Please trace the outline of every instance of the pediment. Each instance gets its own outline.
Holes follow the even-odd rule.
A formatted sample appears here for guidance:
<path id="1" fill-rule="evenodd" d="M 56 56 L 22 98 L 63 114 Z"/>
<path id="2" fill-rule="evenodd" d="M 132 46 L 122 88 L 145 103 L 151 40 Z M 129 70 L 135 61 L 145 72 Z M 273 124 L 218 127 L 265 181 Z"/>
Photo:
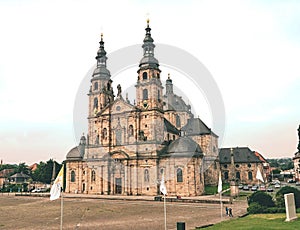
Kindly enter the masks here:
<path id="1" fill-rule="evenodd" d="M 131 112 L 136 110 L 136 108 L 135 106 L 128 103 L 122 98 L 117 98 L 115 101 L 108 106 L 103 109 L 100 113 L 99 115 L 110 114 L 108 113 L 113 114 L 126 113 Z"/>

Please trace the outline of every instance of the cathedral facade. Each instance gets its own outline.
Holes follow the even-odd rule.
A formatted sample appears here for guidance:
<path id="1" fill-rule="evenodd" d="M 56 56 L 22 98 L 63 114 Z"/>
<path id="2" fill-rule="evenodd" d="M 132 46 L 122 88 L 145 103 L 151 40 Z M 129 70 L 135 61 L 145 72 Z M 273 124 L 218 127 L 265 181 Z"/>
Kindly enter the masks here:
<path id="1" fill-rule="evenodd" d="M 142 47 L 143 53 L 137 70 L 136 95 L 135 103 L 131 104 L 127 97 L 123 98 L 121 86 L 117 86 L 117 93 L 115 97 L 110 72 L 106 67 L 107 58 L 102 35 L 96 58 L 98 64 L 91 77 L 90 89 L 88 93 L 89 100 L 88 115 L 88 135 L 81 137 L 79 145 L 70 150 L 66 157 L 66 192 L 73 193 L 104 194 L 140 195 L 155 195 L 160 194 L 159 187 L 160 181 L 164 178 L 168 194 L 182 196 L 195 196 L 203 194 L 205 184 L 216 184 L 218 180 L 219 164 L 217 160 L 218 152 L 218 136 L 211 131 L 199 118 L 194 118 L 190 105 L 186 104 L 182 98 L 174 93 L 172 79 L 168 76 L 164 89 L 161 79 L 161 73 L 159 62 L 154 55 L 155 44 L 151 34 L 151 29 L 148 21 Z"/>

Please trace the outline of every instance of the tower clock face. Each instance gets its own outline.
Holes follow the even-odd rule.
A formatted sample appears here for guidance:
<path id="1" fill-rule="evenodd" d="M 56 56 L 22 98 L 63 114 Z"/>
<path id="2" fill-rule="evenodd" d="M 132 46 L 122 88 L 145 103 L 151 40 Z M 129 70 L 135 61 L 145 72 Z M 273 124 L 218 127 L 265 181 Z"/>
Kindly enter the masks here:
<path id="1" fill-rule="evenodd" d="M 143 102 L 143 106 L 144 108 L 148 108 L 148 103 L 145 99 Z"/>

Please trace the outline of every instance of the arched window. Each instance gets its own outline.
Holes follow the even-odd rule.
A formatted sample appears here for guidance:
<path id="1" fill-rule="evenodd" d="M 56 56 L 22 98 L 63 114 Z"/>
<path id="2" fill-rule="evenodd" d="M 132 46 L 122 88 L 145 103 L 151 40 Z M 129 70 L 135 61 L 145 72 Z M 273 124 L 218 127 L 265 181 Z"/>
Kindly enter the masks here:
<path id="1" fill-rule="evenodd" d="M 98 98 L 96 96 L 94 99 L 94 109 L 98 109 Z"/>
<path id="2" fill-rule="evenodd" d="M 224 174 L 224 179 L 227 180 L 228 180 L 228 171 L 225 171 Z"/>
<path id="3" fill-rule="evenodd" d="M 95 82 L 94 85 L 94 91 L 98 90 L 98 82 Z"/>
<path id="4" fill-rule="evenodd" d="M 236 179 L 240 179 L 240 172 L 238 170 L 236 173 Z"/>
<path id="5" fill-rule="evenodd" d="M 149 90 L 145 89 L 143 91 L 143 100 L 148 100 L 148 91 Z"/>
<path id="6" fill-rule="evenodd" d="M 177 168 L 177 182 L 183 182 L 183 173 L 181 168 Z"/>
<path id="7" fill-rule="evenodd" d="M 133 132 L 134 134 L 133 129 L 133 125 L 129 125 L 128 131 L 128 135 L 131 136 L 133 136 Z"/>
<path id="8" fill-rule="evenodd" d="M 248 178 L 249 180 L 253 180 L 253 176 L 252 172 L 248 172 Z"/>
<path id="9" fill-rule="evenodd" d="M 144 180 L 145 182 L 149 182 L 149 171 L 150 170 L 146 169 L 144 171 Z"/>
<path id="10" fill-rule="evenodd" d="M 143 80 L 145 80 L 149 77 L 148 76 L 147 72 L 143 72 Z"/>
<path id="11" fill-rule="evenodd" d="M 76 178 L 75 170 L 74 172 L 72 169 L 71 174 L 71 182 L 75 182 Z"/>
<path id="12" fill-rule="evenodd" d="M 103 140 L 107 139 L 107 130 L 105 127 L 102 131 L 102 139 L 105 139 Z"/>
<path id="13" fill-rule="evenodd" d="M 160 89 L 159 91 L 158 89 L 157 94 L 158 101 L 160 101 Z"/>
<path id="14" fill-rule="evenodd" d="M 176 127 L 180 127 L 181 124 L 180 117 L 177 113 L 176 115 Z"/>
<path id="15" fill-rule="evenodd" d="M 91 181 L 94 182 L 96 181 L 96 174 L 94 170 L 92 170 L 91 177 Z"/>

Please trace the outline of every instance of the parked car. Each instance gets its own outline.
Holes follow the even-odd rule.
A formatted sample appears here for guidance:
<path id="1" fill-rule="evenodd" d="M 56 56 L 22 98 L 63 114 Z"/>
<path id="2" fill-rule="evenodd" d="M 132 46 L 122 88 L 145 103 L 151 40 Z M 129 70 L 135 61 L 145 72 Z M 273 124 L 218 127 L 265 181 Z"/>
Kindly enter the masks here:
<path id="1" fill-rule="evenodd" d="M 274 180 L 270 183 L 273 185 L 278 184 L 280 184 L 280 181 L 278 180 Z"/>
<path id="2" fill-rule="evenodd" d="M 290 179 L 286 182 L 291 183 L 295 183 L 296 181 L 292 179 Z"/>
<path id="3" fill-rule="evenodd" d="M 248 185 L 244 185 L 243 188 L 243 190 L 249 190 L 249 189 Z"/>
<path id="4" fill-rule="evenodd" d="M 38 193 L 41 192 L 41 189 L 39 188 L 35 188 L 37 189 L 34 189 L 30 192 L 34 193 Z"/>
<path id="5" fill-rule="evenodd" d="M 300 182 L 298 180 L 296 183 L 296 186 L 300 186 Z"/>
<path id="6" fill-rule="evenodd" d="M 252 186 L 251 191 L 257 191 L 258 187 L 256 186 Z"/>
<path id="7" fill-rule="evenodd" d="M 259 189 L 261 191 L 266 191 L 266 187 L 263 185 L 261 185 Z"/>
<path id="8" fill-rule="evenodd" d="M 279 183 L 276 183 L 274 187 L 276 188 L 280 188 L 281 187 Z"/>
<path id="9" fill-rule="evenodd" d="M 244 185 L 243 184 L 239 184 L 238 188 L 241 189 L 243 189 Z"/>
<path id="10" fill-rule="evenodd" d="M 267 188 L 267 192 L 273 192 L 273 188 L 272 187 L 268 187 L 270 188 Z"/>

